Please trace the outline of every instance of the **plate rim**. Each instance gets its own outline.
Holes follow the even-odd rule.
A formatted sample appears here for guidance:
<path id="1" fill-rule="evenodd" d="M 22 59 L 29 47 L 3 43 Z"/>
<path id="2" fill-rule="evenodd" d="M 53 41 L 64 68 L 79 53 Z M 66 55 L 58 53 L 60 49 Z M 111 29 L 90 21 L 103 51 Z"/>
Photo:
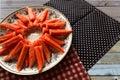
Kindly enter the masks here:
<path id="1" fill-rule="evenodd" d="M 15 72 L 11 71 L 11 69 L 5 67 L 1 62 L 1 59 L 0 62 L 0 66 L 7 71 L 13 73 L 13 74 L 22 75 L 31 75 L 40 74 L 47 71 L 51 69 L 61 62 L 63 59 L 67 54 L 68 53 L 72 43 L 72 38 L 73 34 L 71 32 L 69 35 L 70 40 L 69 38 L 70 41 L 68 45 L 68 47 L 66 51 L 66 53 L 62 54 L 62 55 L 59 59 L 59 60 L 51 64 L 53 65 L 51 66 L 45 70 L 41 70 L 43 71 L 39 73 L 38 71 L 35 73 L 25 73 L 17 72 L 13 71 Z M 63 13 L 56 9 L 50 6 L 46 6 L 42 5 L 43 6 L 30 6 L 28 7 L 35 8 L 36 7 L 49 8 L 55 11 L 56 11 L 62 15 L 66 20 L 70 27 L 69 27 L 71 31 L 72 29 L 72 27 L 68 19 Z M 21 8 L 14 11 L 7 15 L 0 23 L 4 22 L 7 18 L 13 14 L 15 14 L 15 13 L 20 11 L 21 10 L 25 9 L 25 7 L 21 7 Z"/>

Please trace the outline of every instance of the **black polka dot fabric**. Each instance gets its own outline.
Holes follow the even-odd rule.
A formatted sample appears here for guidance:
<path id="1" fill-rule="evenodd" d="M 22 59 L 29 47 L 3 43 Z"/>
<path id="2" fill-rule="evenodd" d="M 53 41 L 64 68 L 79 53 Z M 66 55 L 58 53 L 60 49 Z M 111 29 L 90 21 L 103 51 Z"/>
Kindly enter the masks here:
<path id="1" fill-rule="evenodd" d="M 72 26 L 74 31 L 76 32 L 73 32 L 73 42 L 74 46 L 76 49 L 83 63 L 87 69 L 87 70 L 99 60 L 119 39 L 120 31 L 120 24 L 117 22 L 113 20 L 107 16 L 105 15 L 101 12 L 97 10 L 94 10 L 94 11 L 81 20 L 80 20 Z"/>
<path id="2" fill-rule="evenodd" d="M 86 69 L 89 70 L 100 58 L 104 56 L 104 55 L 120 38 L 120 23 L 119 23 L 102 12 L 97 9 L 93 6 L 92 6 L 85 1 L 75 0 L 50 0 L 49 2 L 44 5 L 46 5 L 51 6 L 61 11 L 69 20 L 72 26 L 73 30 L 73 42 L 72 42 L 77 51 L 79 56 L 80 56 L 81 60 L 83 63 Z"/>
<path id="3" fill-rule="evenodd" d="M 94 10 L 94 7 L 90 5 L 88 5 L 85 1 L 75 0 L 51 0 L 46 4 L 44 4 L 52 7 L 55 7 L 53 8 L 57 9 L 63 13 L 69 20 L 71 24 L 72 25 L 76 23 L 76 22 L 84 17 Z"/>

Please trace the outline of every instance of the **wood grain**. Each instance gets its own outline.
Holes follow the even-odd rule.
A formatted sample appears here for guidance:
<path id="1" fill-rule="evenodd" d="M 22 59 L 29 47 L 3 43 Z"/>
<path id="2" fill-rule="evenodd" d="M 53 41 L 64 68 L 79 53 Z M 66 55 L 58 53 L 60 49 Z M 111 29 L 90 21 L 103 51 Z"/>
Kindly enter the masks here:
<path id="1" fill-rule="evenodd" d="M 93 5 L 97 7 L 106 7 L 104 6 L 111 7 L 115 7 L 120 6 L 120 0 L 85 0 L 88 2 Z"/>
<path id="2" fill-rule="evenodd" d="M 99 64 L 105 64 L 103 65 L 108 64 L 120 64 L 120 53 L 119 52 L 117 53 L 109 53 L 105 54 L 103 58 L 102 58 L 96 63 Z"/>
<path id="3" fill-rule="evenodd" d="M 91 79 L 94 80 L 119 80 L 120 78 L 120 76 L 91 76 Z"/>
<path id="4" fill-rule="evenodd" d="M 120 75 L 120 64 L 98 64 L 96 65 L 95 65 L 87 72 L 91 75 L 109 75 L 107 76 L 114 75 Z"/>
<path id="5" fill-rule="evenodd" d="M 120 53 L 120 41 L 119 41 L 108 51 L 112 53 L 116 52 Z M 119 17 L 119 19 L 120 19 L 120 18 Z M 119 37 L 120 37 L 120 36 L 119 35 Z"/>
<path id="6" fill-rule="evenodd" d="M 120 6 L 118 7 L 97 7 L 98 9 L 104 12 L 108 15 L 112 17 L 120 17 Z"/>

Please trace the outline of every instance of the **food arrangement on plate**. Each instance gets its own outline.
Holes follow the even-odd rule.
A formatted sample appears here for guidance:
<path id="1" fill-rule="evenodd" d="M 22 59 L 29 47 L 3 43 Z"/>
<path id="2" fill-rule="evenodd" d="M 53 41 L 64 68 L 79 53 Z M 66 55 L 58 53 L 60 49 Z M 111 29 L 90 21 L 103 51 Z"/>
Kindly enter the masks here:
<path id="1" fill-rule="evenodd" d="M 3 68 L 13 73 L 20 74 L 23 72 L 23 75 L 35 74 L 46 71 L 54 66 L 63 59 L 63 58 L 66 54 L 70 46 L 72 38 L 72 30 L 70 25 L 67 19 L 58 11 L 50 7 L 28 7 L 28 6 L 24 8 L 20 10 L 19 10 L 14 13 L 10 15 L 0 24 L 1 30 L 1 32 L 4 35 L 0 36 L 0 42 L 1 46 L 0 53 L 0 64 Z M 40 34 L 34 37 L 34 35 L 32 36 L 33 38 L 30 37 L 30 40 L 29 37 L 30 35 L 35 33 L 39 33 Z M 13 66 L 16 68 L 14 69 L 8 69 L 12 67 Z M 6 68 L 4 66 L 4 65 L 11 66 Z M 53 58 L 57 58 L 59 59 L 54 60 Z M 24 71 L 28 71 L 29 72 L 28 74 Z M 37 72 L 36 69 L 36 65 L 37 67 Z M 57 55 L 57 57 L 54 56 Z M 24 69 L 26 68 L 27 70 Z M 34 73 L 29 73 L 32 72 Z"/>

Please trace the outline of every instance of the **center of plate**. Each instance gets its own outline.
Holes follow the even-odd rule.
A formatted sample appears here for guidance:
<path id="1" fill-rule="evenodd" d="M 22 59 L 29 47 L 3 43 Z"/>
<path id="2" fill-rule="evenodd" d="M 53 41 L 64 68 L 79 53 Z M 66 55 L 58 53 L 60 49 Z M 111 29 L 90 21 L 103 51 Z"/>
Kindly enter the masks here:
<path id="1" fill-rule="evenodd" d="M 26 38 L 31 42 L 35 42 L 34 41 L 41 37 L 42 33 L 42 31 L 37 29 L 35 29 L 28 31 L 28 33 L 26 34 Z"/>

